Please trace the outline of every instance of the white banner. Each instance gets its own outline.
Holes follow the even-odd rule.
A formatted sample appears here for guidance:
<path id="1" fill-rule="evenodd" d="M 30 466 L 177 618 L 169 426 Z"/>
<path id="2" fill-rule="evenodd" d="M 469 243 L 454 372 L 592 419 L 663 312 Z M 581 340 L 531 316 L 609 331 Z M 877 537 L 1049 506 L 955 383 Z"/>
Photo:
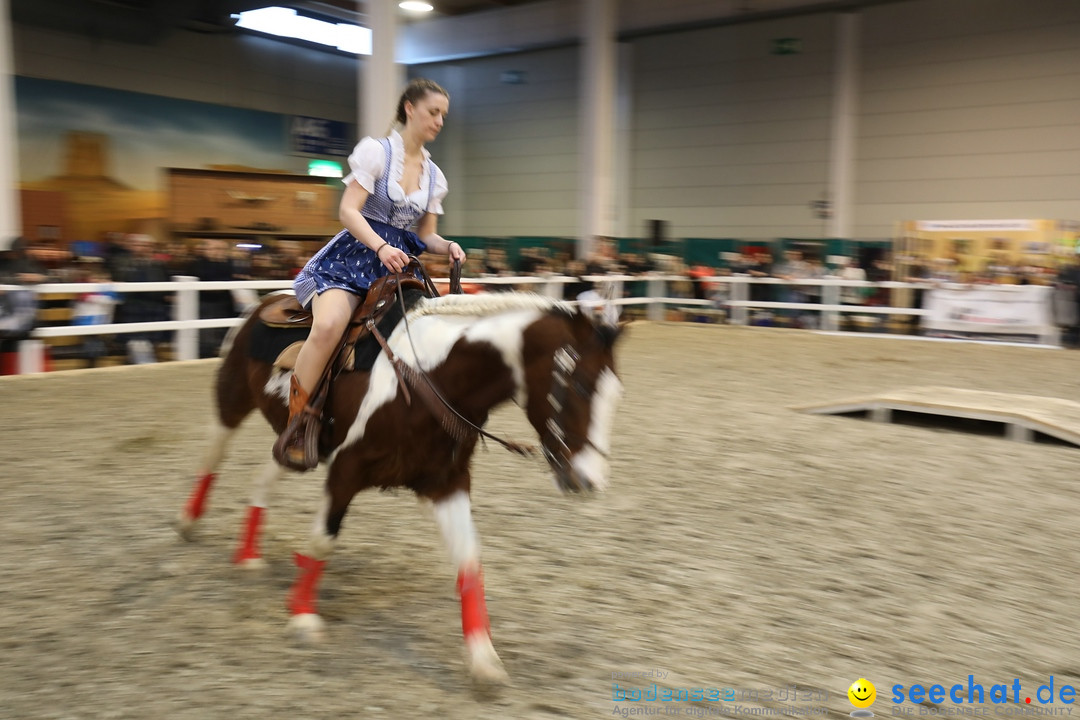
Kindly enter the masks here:
<path id="1" fill-rule="evenodd" d="M 931 221 L 917 221 L 916 226 L 919 231 L 934 232 L 953 232 L 957 231 L 970 232 L 995 231 L 1007 231 L 1012 232 L 1017 231 L 1028 232 L 1036 229 L 1036 222 L 1032 220 L 955 220 Z"/>
<path id="2" fill-rule="evenodd" d="M 1009 335 L 1048 336 L 1054 329 L 1052 310 L 1052 287 L 1043 286 L 979 285 L 950 288 L 934 288 L 926 292 L 924 308 L 927 312 L 922 321 L 923 328 L 929 332 L 963 335 Z"/>

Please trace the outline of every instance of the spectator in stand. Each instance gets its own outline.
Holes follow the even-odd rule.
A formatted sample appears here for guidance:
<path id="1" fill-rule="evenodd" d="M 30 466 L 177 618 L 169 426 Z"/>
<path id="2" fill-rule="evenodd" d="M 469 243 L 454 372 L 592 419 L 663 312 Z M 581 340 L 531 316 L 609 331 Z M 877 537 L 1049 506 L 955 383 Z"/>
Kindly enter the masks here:
<path id="1" fill-rule="evenodd" d="M 859 263 L 858 257 L 845 257 L 844 265 L 838 271 L 836 276 L 841 280 L 865 282 L 867 278 L 866 273 Z M 843 305 L 864 305 L 867 288 L 855 286 L 843 285 L 840 291 L 840 300 Z"/>
<path id="2" fill-rule="evenodd" d="M 106 271 L 115 278 L 120 266 L 131 254 L 127 237 L 124 233 L 111 232 L 106 234 L 105 241 L 104 255 Z"/>
<path id="3" fill-rule="evenodd" d="M 590 252 L 586 258 L 586 274 L 595 275 L 620 273 L 624 270 L 618 261 L 614 241 L 606 236 L 596 236 Z"/>
<path id="4" fill-rule="evenodd" d="M 511 273 L 505 252 L 502 248 L 488 248 L 484 254 L 483 269 L 483 274 L 498 276 L 509 276 Z"/>
<path id="5" fill-rule="evenodd" d="M 237 280 L 249 280 L 254 279 L 252 268 L 253 262 L 251 253 L 248 249 L 237 246 L 233 246 L 226 256 L 231 264 L 233 277 Z"/>
<path id="6" fill-rule="evenodd" d="M 170 279 L 175 276 L 188 275 L 195 258 L 187 244 L 183 241 L 177 240 L 170 244 L 165 261 L 166 271 Z"/>
<path id="7" fill-rule="evenodd" d="M 1053 306 L 1055 322 L 1061 330 L 1061 342 L 1064 347 L 1074 349 L 1080 347 L 1080 265 L 1076 257 L 1065 260 L 1059 268 L 1053 291 Z"/>
<path id="8" fill-rule="evenodd" d="M 17 236 L 13 241 L 6 254 L 6 258 L 0 259 L 0 284 L 34 284 L 44 282 L 48 277 L 48 271 L 46 267 L 28 253 L 28 245 L 25 239 Z"/>
<path id="9" fill-rule="evenodd" d="M 836 272 L 835 276 L 840 280 L 866 282 L 866 272 L 861 266 L 857 257 L 850 256 L 845 258 L 842 266 Z M 841 305 L 859 306 L 863 305 L 867 296 L 872 288 L 847 285 L 841 285 L 839 294 Z M 848 325 L 849 329 L 857 328 L 855 318 L 858 313 L 843 313 L 840 323 Z"/>
<path id="10" fill-rule="evenodd" d="M 765 250 L 761 252 L 744 253 L 745 272 L 753 278 L 767 278 L 772 276 L 773 266 L 771 254 Z M 749 290 L 749 299 L 753 301 L 770 301 L 773 297 L 772 287 L 763 283 L 751 283 Z"/>
<path id="11" fill-rule="evenodd" d="M 0 289 L 0 357 L 10 358 L 17 349 L 19 341 L 27 339 L 35 326 L 38 304 L 36 291 L 28 287 Z M 22 237 L 14 239 L 8 251 L 0 254 L 0 285 L 26 286 L 36 284 L 47 279 L 46 268 L 26 254 L 27 244 Z M 1 370 L 0 374 L 17 372 L 13 368 Z"/>
<path id="12" fill-rule="evenodd" d="M 520 252 L 518 267 L 518 272 L 524 276 L 533 276 L 542 274 L 547 266 L 547 260 L 540 248 L 523 248 Z"/>
<path id="13" fill-rule="evenodd" d="M 576 278 L 575 282 L 569 283 L 564 286 L 564 295 L 569 298 L 576 298 L 583 293 L 592 289 L 592 283 L 584 280 L 584 276 L 587 275 L 585 261 L 581 259 L 572 259 L 567 264 L 563 271 L 565 275 Z"/>
<path id="14" fill-rule="evenodd" d="M 718 274 L 716 270 L 706 265 L 692 265 L 687 270 L 687 276 L 690 280 L 692 285 L 691 288 L 693 297 L 700 300 L 707 299 L 715 288 L 715 283 L 708 283 L 704 281 L 704 278 L 712 277 Z"/>
<path id="15" fill-rule="evenodd" d="M 232 262 L 229 257 L 229 245 L 224 239 L 206 239 L 201 242 L 190 266 L 189 274 L 205 282 L 231 281 L 235 279 Z M 231 318 L 237 315 L 231 290 L 207 290 L 199 292 L 199 318 Z M 208 328 L 199 330 L 199 353 L 201 358 L 214 357 L 229 328 Z"/>
<path id="16" fill-rule="evenodd" d="M 773 268 L 773 276 L 788 283 L 808 278 L 810 274 L 810 268 L 803 258 L 802 250 L 792 250 L 784 251 L 784 259 Z M 793 303 L 804 303 L 808 301 L 804 285 L 790 284 L 784 287 L 781 292 L 782 302 Z M 779 312 L 780 316 L 786 318 L 788 325 L 799 327 L 801 311 L 796 309 L 784 309 Z"/>
<path id="17" fill-rule="evenodd" d="M 143 234 L 131 234 L 126 237 L 126 254 L 119 254 L 112 276 L 117 282 L 167 282 L 168 278 L 165 264 L 155 257 L 156 243 L 153 237 Z M 170 315 L 170 296 L 165 292 L 132 292 L 126 293 L 117 311 L 117 322 L 155 322 L 168 320 Z M 168 334 L 162 330 L 129 334 L 127 343 L 129 358 L 138 364 L 156 361 L 154 345 L 167 342 Z"/>
<path id="18" fill-rule="evenodd" d="M 644 274 L 650 272 L 653 268 L 651 263 L 645 255 L 641 253 L 628 252 L 620 255 L 620 263 L 623 267 L 626 273 L 635 275 Z"/>
<path id="19" fill-rule="evenodd" d="M 282 266 L 282 259 L 279 253 L 268 245 L 252 254 L 251 271 L 253 279 L 278 279 L 275 275 Z"/>
<path id="20" fill-rule="evenodd" d="M 118 300 L 118 294 L 107 287 L 105 288 L 79 294 L 72 308 L 71 325 L 97 325 L 108 324 L 112 322 Z M 77 282 L 107 284 L 112 280 L 101 258 L 82 258 L 80 262 L 79 275 Z M 108 346 L 112 340 L 112 336 L 86 335 L 83 340 L 82 353 L 89 361 L 89 366 L 94 368 L 98 359 L 108 354 Z"/>

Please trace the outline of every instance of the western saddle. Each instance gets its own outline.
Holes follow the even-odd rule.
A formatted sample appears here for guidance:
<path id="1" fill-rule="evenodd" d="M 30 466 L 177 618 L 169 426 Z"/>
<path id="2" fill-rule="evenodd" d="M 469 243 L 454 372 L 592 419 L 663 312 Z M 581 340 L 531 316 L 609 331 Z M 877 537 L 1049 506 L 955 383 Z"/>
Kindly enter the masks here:
<path id="1" fill-rule="evenodd" d="M 314 389 L 304 410 L 295 417 L 274 445 L 274 455 L 278 462 L 295 470 L 305 471 L 317 466 L 320 456 L 320 443 L 323 426 L 323 411 L 334 377 L 351 367 L 356 343 L 372 335 L 390 358 L 407 402 L 411 404 L 409 389 L 401 374 L 403 365 L 394 355 L 376 326 L 399 301 L 402 312 L 406 312 L 404 292 L 408 290 L 419 290 L 427 298 L 440 297 L 439 292 L 420 260 L 411 254 L 409 263 L 399 272 L 379 278 L 370 287 L 364 301 L 356 310 Z M 258 316 L 262 322 L 272 327 L 302 328 L 312 326 L 312 313 L 302 308 L 295 296 L 290 295 L 263 307 Z M 292 369 L 303 341 L 292 344 L 280 354 L 274 364 L 282 369 Z M 460 263 L 455 261 L 451 269 L 449 293 L 461 294 Z M 302 441 L 303 461 L 292 459 L 284 450 L 298 440 Z"/>

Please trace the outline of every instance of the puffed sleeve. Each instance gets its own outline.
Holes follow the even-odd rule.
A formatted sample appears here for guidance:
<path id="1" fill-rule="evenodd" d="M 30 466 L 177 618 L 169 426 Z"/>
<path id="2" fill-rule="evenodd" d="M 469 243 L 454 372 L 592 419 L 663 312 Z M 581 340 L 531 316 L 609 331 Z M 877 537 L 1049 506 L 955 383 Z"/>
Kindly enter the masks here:
<path id="1" fill-rule="evenodd" d="M 375 181 L 382 176 L 386 161 L 386 154 L 382 145 L 378 140 L 371 137 L 364 137 L 356 146 L 348 159 L 351 172 L 342 181 L 347 184 L 354 180 L 369 193 L 374 192 Z"/>
<path id="2" fill-rule="evenodd" d="M 435 170 L 435 187 L 426 211 L 435 214 L 440 215 L 444 213 L 442 202 L 448 193 L 448 184 L 445 176 L 440 168 L 436 165 Z"/>

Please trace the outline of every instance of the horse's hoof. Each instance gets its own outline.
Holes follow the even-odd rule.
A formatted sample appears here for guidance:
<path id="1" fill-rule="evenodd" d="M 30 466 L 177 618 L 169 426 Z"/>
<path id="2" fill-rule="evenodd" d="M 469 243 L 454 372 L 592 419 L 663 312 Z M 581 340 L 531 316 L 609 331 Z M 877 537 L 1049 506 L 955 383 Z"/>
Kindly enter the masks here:
<path id="1" fill-rule="evenodd" d="M 196 523 L 196 519 L 192 517 L 185 512 L 181 511 L 175 523 L 175 529 L 182 539 L 189 542 L 193 540 L 194 536 L 194 530 Z"/>
<path id="2" fill-rule="evenodd" d="M 494 649 L 489 636 L 485 633 L 477 633 L 466 639 L 467 657 L 467 662 L 470 675 L 475 682 L 483 686 L 502 686 L 509 684 L 509 677 L 504 668 L 501 660 Z"/>
<path id="3" fill-rule="evenodd" d="M 238 559 L 234 562 L 238 568 L 248 571 L 261 571 L 265 570 L 269 567 L 267 562 L 261 557 L 250 557 L 246 558 Z"/>
<path id="4" fill-rule="evenodd" d="M 325 623 L 317 613 L 299 613 L 291 616 L 286 631 L 296 640 L 305 644 L 314 644 L 321 643 L 325 637 Z"/>

